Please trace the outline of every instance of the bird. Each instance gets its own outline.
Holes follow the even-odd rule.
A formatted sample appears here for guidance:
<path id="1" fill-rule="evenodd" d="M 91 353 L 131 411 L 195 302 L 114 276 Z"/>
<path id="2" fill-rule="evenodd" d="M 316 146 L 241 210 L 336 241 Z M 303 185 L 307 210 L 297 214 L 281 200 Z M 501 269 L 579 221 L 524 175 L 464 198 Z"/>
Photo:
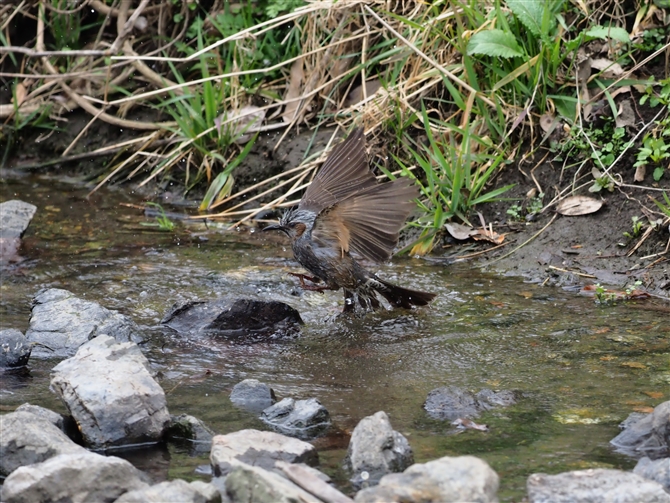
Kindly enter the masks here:
<path id="1" fill-rule="evenodd" d="M 416 185 L 408 178 L 398 178 L 386 183 L 378 183 L 368 164 L 363 129 L 355 128 L 347 138 L 333 149 L 305 192 L 298 205 L 285 213 L 276 224 L 265 226 L 264 231 L 278 230 L 284 233 L 290 240 L 295 259 L 312 275 L 289 273 L 298 278 L 304 290 L 319 291 L 344 289 L 344 313 L 356 312 L 357 302 L 365 312 L 380 309 L 379 293 L 394 308 L 410 308 L 429 304 L 437 294 L 404 288 L 382 279 L 360 264 L 360 257 L 377 263 L 388 261 L 398 241 L 400 229 L 415 206 L 413 200 L 419 195 Z"/>

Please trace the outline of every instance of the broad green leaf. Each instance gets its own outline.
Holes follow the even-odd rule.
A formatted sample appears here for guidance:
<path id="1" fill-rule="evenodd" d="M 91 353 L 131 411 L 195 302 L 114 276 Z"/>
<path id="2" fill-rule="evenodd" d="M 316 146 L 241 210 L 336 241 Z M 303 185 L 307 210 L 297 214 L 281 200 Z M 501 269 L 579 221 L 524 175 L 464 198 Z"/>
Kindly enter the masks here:
<path id="1" fill-rule="evenodd" d="M 628 33 L 625 29 L 617 27 L 595 26 L 586 31 L 585 34 L 588 37 L 604 39 L 610 38 L 622 42 L 627 43 L 630 41 L 630 37 Z"/>
<path id="2" fill-rule="evenodd" d="M 544 11 L 546 4 L 544 1 L 534 0 L 507 0 L 506 4 L 514 14 L 531 33 L 537 37 L 542 37 L 542 22 Z"/>
<path id="3" fill-rule="evenodd" d="M 508 58 L 517 57 L 524 57 L 525 54 L 512 34 L 498 29 L 492 29 L 474 34 L 470 39 L 467 46 L 467 55 L 487 55 L 487 56 Z"/>

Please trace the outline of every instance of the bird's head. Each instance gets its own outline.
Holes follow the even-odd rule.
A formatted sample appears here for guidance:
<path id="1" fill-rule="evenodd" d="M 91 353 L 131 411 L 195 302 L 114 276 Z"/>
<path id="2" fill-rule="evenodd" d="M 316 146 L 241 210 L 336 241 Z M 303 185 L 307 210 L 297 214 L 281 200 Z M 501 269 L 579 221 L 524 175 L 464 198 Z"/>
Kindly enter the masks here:
<path id="1" fill-rule="evenodd" d="M 316 216 L 314 212 L 302 209 L 292 208 L 282 216 L 278 224 L 273 224 L 265 227 L 262 231 L 279 230 L 286 234 L 292 241 L 298 238 L 313 227 Z"/>

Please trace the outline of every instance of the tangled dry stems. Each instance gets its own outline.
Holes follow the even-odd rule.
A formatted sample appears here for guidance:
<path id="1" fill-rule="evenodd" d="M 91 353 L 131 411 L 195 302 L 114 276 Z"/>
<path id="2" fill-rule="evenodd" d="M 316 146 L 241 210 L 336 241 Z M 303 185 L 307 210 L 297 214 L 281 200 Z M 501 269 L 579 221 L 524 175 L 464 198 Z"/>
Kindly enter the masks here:
<path id="1" fill-rule="evenodd" d="M 533 128 L 536 118 L 515 106 L 477 91 L 467 82 L 459 51 L 445 41 L 444 34 L 458 32 L 453 26 L 461 12 L 460 7 L 445 8 L 439 15 L 428 16 L 429 5 L 416 0 L 338 0 L 312 1 L 291 13 L 251 26 L 183 58 L 177 55 L 175 42 L 184 41 L 190 14 L 185 2 L 177 6 L 168 1 L 150 6 L 148 1 L 121 0 L 110 7 L 99 0 L 86 0 L 74 4 L 68 14 L 90 7 L 106 17 L 94 41 L 83 51 L 47 51 L 45 45 L 45 10 L 56 10 L 49 2 L 24 0 L 17 5 L 0 7 L 0 31 L 7 34 L 7 46 L 0 47 L 0 64 L 10 55 L 25 55 L 22 71 L 0 76 L 20 79 L 27 92 L 18 103 L 0 107 L 0 118 L 10 121 L 14 115 L 50 107 L 54 118 L 80 107 L 92 118 L 63 154 L 71 153 L 82 136 L 100 120 L 119 127 L 147 131 L 131 155 L 115 165 L 94 190 L 125 173 L 125 180 L 150 172 L 140 184 L 145 185 L 178 163 L 194 164 L 197 169 L 206 170 L 209 179 L 216 170 L 211 160 L 195 154 L 192 147 L 195 141 L 213 132 L 214 127 L 202 132 L 195 138 L 185 138 L 174 131 L 175 122 L 147 122 L 125 118 L 133 108 L 154 104 L 161 97 L 188 92 L 199 93 L 204 82 L 229 83 L 231 91 L 220 107 L 225 111 L 240 111 L 263 90 L 248 91 L 239 84 L 242 76 L 282 70 L 282 79 L 262 85 L 279 92 L 281 99 L 263 93 L 265 104 L 258 108 L 266 113 L 266 123 L 252 127 L 254 131 L 285 129 L 274 148 L 293 130 L 306 127 L 338 125 L 346 129 L 354 121 L 369 131 L 371 139 L 395 117 L 419 113 L 421 98 L 443 94 L 443 82 L 446 78 L 462 93 L 467 106 L 464 110 L 435 107 L 430 111 L 441 120 L 476 128 L 475 134 L 487 136 L 484 122 L 471 121 L 475 97 L 493 109 L 502 106 L 512 131 L 521 121 Z M 170 81 L 166 64 L 196 62 L 202 54 L 214 54 L 223 44 L 243 44 L 290 22 L 300 30 L 301 54 L 266 69 L 241 69 L 179 83 Z M 299 193 L 313 175 L 319 161 L 311 158 L 299 166 L 221 200 L 216 206 L 227 205 L 226 209 L 210 217 L 249 219 L 268 208 L 294 204 L 290 197 Z M 13 46 L 7 28 L 17 15 L 36 18 L 37 26 L 34 48 Z M 268 197 L 277 189 L 289 191 L 254 210 L 242 210 L 236 198 L 257 190 L 256 200 Z M 617 14 L 616 9 L 607 11 L 594 0 L 578 3 L 578 7 L 597 16 Z M 132 95 L 118 98 L 114 90 L 134 75 L 136 85 Z M 151 39 L 169 41 L 157 48 L 141 30 L 142 26 L 156 27 Z M 254 111 L 229 115 L 222 125 L 238 121 Z M 170 22 L 177 12 L 184 18 L 181 24 Z M 115 26 L 115 37 L 109 37 L 109 26 Z M 627 77 L 639 64 L 619 78 Z"/>

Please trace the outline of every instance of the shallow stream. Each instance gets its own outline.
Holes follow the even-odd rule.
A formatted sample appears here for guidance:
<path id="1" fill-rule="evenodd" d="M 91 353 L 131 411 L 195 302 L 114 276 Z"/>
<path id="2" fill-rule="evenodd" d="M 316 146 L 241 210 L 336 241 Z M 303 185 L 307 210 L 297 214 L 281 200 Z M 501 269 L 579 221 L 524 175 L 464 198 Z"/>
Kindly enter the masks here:
<path id="1" fill-rule="evenodd" d="M 429 309 L 375 313 L 356 319 L 332 319 L 342 306 L 342 293 L 300 293 L 288 271 L 297 271 L 284 238 L 197 224 L 180 225 L 171 234 L 143 224 L 155 222 L 132 205 L 143 204 L 139 196 L 112 189 L 86 199 L 87 189 L 46 178 L 28 177 L 0 184 L 0 202 L 19 198 L 39 208 L 23 240 L 23 263 L 1 273 L 0 327 L 28 329 L 31 299 L 40 288 L 59 287 L 128 315 L 144 328 L 148 341 L 142 348 L 158 372 L 171 414 L 188 413 L 201 419 L 219 434 L 246 428 L 266 428 L 256 417 L 232 406 L 227 395 L 242 378 L 257 378 L 273 387 L 279 398 L 318 398 L 331 414 L 333 426 L 328 434 L 314 442 L 320 451 L 321 467 L 346 491 L 348 476 L 340 469 L 351 431 L 360 419 L 381 409 L 388 413 L 394 428 L 407 436 L 418 463 L 448 455 L 474 454 L 488 461 L 501 477 L 500 501 L 520 501 L 525 493 L 525 480 L 530 473 L 601 467 L 631 469 L 636 461 L 613 452 L 608 443 L 618 432 L 617 424 L 633 411 L 644 411 L 669 398 L 670 380 L 668 313 L 657 310 L 656 300 L 599 307 L 592 298 L 515 279 L 482 274 L 472 264 L 436 265 L 417 259 L 394 259 L 392 264 L 375 268 L 383 278 L 439 294 Z M 280 300 L 298 309 L 306 324 L 299 339 L 253 343 L 179 337 L 158 324 L 173 302 L 224 295 Z M 421 407 L 429 391 L 448 384 L 476 391 L 484 388 L 514 390 L 522 397 L 515 406 L 486 413 L 476 421 L 489 425 L 489 432 L 468 430 L 460 433 L 448 423 L 430 419 Z M 31 360 L 27 375 L 3 374 L 0 385 L 0 412 L 9 412 L 26 401 L 64 412 L 64 407 L 49 390 L 49 372 L 57 361 Z M 188 446 L 166 446 L 120 453 L 158 478 L 199 478 L 195 468 L 208 462 L 207 453 L 199 453 Z"/>

